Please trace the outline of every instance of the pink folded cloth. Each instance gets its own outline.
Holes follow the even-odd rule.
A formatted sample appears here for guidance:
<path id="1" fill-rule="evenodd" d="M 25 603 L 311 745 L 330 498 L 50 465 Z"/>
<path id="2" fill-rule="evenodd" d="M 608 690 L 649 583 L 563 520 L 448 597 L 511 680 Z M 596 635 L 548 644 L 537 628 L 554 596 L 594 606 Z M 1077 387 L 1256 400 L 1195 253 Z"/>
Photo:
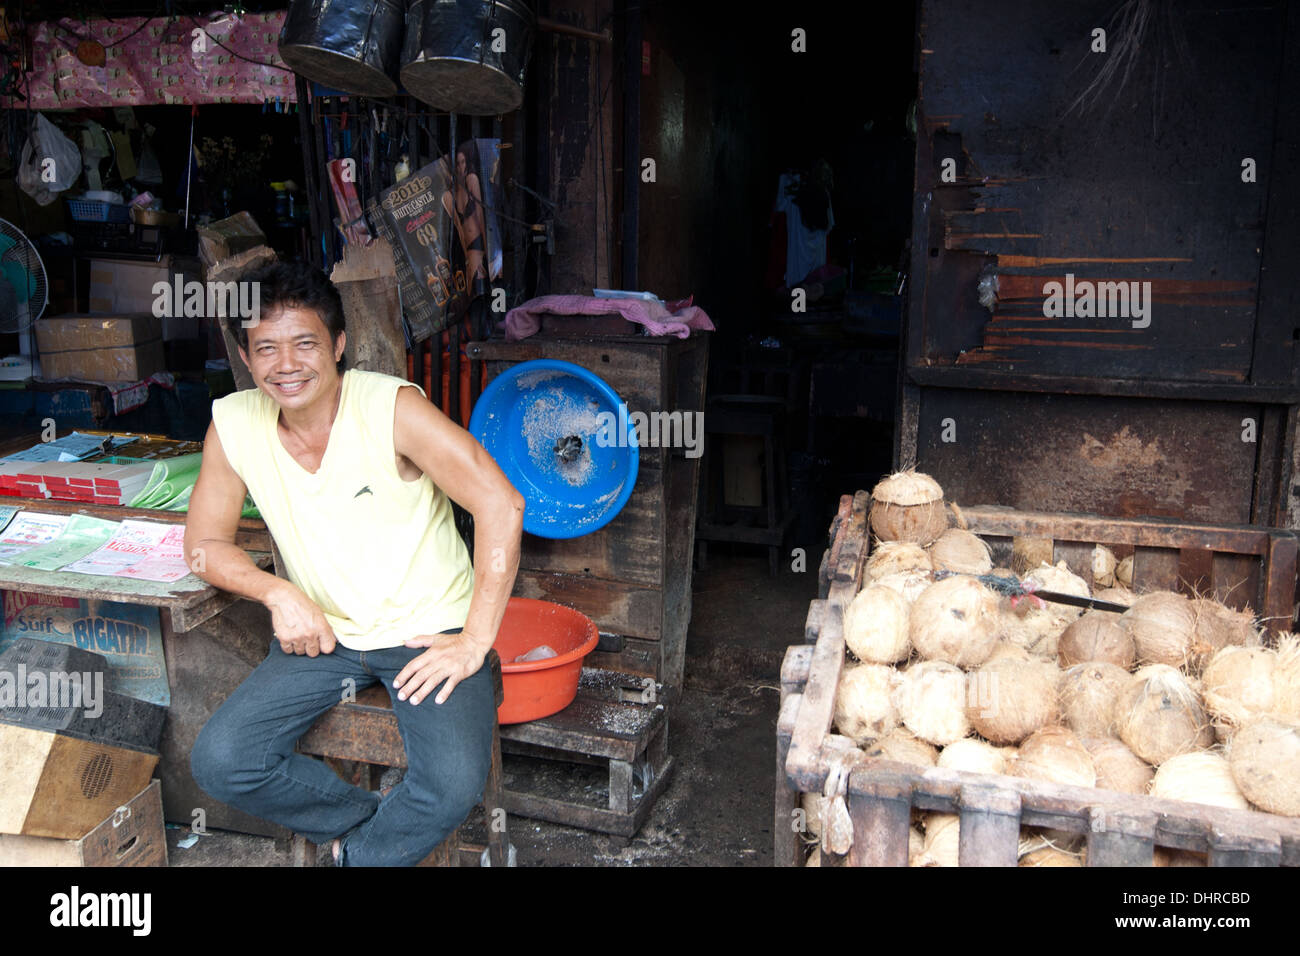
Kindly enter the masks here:
<path id="1" fill-rule="evenodd" d="M 531 299 L 507 313 L 505 321 L 506 340 L 515 341 L 529 337 L 540 330 L 542 314 L 569 315 L 595 315 L 618 314 L 627 320 L 643 325 L 648 335 L 670 335 L 687 339 L 693 330 L 713 331 L 715 327 L 705 312 L 692 304 L 693 297 L 665 305 L 632 298 L 598 298 L 580 295 L 551 295 Z"/>
<path id="2" fill-rule="evenodd" d="M 114 412 L 119 415 L 144 405 L 148 400 L 150 384 L 157 384 L 162 387 L 170 389 L 175 388 L 175 378 L 170 372 L 162 371 L 154 374 L 147 379 L 131 383 L 105 383 L 105 387 L 109 390 L 114 406 Z"/>

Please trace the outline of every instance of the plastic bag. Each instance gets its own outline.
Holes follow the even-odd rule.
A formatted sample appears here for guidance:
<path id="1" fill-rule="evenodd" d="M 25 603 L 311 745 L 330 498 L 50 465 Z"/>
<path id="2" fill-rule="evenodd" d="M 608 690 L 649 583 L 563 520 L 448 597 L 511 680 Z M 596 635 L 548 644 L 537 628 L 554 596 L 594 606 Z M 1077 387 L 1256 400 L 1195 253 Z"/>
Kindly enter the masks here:
<path id="1" fill-rule="evenodd" d="M 42 206 L 52 204 L 58 193 L 70 188 L 80 176 L 82 170 L 81 155 L 77 145 L 41 114 L 37 113 L 31 134 L 23 148 L 17 176 L 18 185 Z M 54 161 L 47 165 L 46 159 Z"/>

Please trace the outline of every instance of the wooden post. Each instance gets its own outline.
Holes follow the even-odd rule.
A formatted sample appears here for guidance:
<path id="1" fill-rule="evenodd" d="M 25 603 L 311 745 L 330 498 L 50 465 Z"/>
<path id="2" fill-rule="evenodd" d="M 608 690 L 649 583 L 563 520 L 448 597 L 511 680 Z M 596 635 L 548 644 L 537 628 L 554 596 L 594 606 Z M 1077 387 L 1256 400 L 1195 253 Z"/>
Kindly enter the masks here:
<path id="1" fill-rule="evenodd" d="M 869 776 L 862 769 L 851 773 L 848 791 L 849 814 L 853 824 L 853 840 L 848 859 L 849 865 L 855 867 L 906 867 L 908 863 L 909 839 L 911 812 L 911 785 L 906 776 L 878 770 Z"/>
<path id="2" fill-rule="evenodd" d="M 391 246 L 381 237 L 367 246 L 347 244 L 341 261 L 334 266 L 330 276 L 342 298 L 347 330 L 346 359 L 349 368 L 357 368 L 405 378 L 406 368 L 406 346 L 401 324 L 401 312 L 395 263 Z"/>
<path id="3" fill-rule="evenodd" d="M 1154 839 L 1157 820 L 1155 813 L 1141 812 L 1123 812 L 1094 806 L 1090 812 L 1090 827 L 1088 837 L 1087 866 L 1142 866 L 1149 867 L 1154 865 Z"/>
<path id="4" fill-rule="evenodd" d="M 211 267 L 204 278 L 208 283 L 239 281 L 242 276 L 277 261 L 275 252 L 267 246 L 258 246 L 222 260 Z M 224 317 L 218 316 L 230 366 L 238 391 L 255 387 L 251 374 L 238 352 L 238 341 L 226 325 Z M 225 305 L 219 296 L 217 306 Z"/>
<path id="5" fill-rule="evenodd" d="M 961 797 L 959 837 L 959 866 L 991 866 L 1014 867 L 1018 861 L 1021 801 L 1020 794 L 994 786 L 966 785 L 961 788 Z"/>

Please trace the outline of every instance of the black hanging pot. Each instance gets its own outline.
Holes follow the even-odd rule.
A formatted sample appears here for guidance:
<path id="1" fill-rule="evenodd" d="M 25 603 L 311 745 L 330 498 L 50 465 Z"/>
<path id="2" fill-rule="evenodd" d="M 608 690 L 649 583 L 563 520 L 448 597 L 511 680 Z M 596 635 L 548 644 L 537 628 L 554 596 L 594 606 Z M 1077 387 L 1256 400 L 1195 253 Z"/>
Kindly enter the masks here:
<path id="1" fill-rule="evenodd" d="M 372 97 L 386 97 L 396 94 L 405 22 L 404 0 L 294 0 L 289 9 L 279 38 L 279 53 L 284 62 L 297 73 L 330 89 Z"/>
<path id="2" fill-rule="evenodd" d="M 474 115 L 494 115 L 513 111 L 523 104 L 525 77 L 536 21 L 530 9 L 518 0 L 413 0 L 408 10 L 406 34 L 401 56 L 400 80 L 407 92 L 438 110 Z"/>

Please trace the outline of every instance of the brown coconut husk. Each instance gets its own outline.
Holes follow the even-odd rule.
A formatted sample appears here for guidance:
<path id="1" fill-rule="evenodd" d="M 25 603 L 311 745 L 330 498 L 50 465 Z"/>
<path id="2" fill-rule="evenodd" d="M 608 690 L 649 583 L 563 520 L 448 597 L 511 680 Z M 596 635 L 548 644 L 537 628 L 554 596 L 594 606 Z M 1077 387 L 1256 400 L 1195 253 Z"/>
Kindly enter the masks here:
<path id="1" fill-rule="evenodd" d="M 1133 794 L 1147 794 L 1155 770 L 1135 754 L 1119 739 L 1112 737 L 1099 738 L 1085 738 L 1081 741 L 1092 756 L 1097 773 L 1096 786 L 1101 789 Z"/>
<path id="2" fill-rule="evenodd" d="M 1132 669 L 1136 658 L 1135 646 L 1132 636 L 1119 624 L 1119 616 L 1113 612 L 1090 610 L 1068 625 L 1058 641 L 1058 661 L 1062 669 L 1090 661 L 1102 661 L 1110 663 L 1127 671 Z"/>
<path id="3" fill-rule="evenodd" d="M 920 570 L 915 570 L 886 575 L 872 579 L 871 585 L 891 589 L 902 595 L 907 601 L 910 606 L 933 582 L 932 575 L 928 572 Z"/>
<path id="4" fill-rule="evenodd" d="M 819 793 L 802 793 L 800 799 L 800 806 L 803 812 L 804 831 L 802 835 L 805 842 L 814 842 L 821 836 L 821 826 L 822 814 L 825 797 Z"/>
<path id="5" fill-rule="evenodd" d="M 984 665 L 970 675 L 967 698 L 967 718 L 978 733 L 994 744 L 1017 744 L 1043 727 L 1057 722 L 1058 716 L 1056 676 L 1038 661 L 1022 661 L 1004 658 Z"/>
<path id="6" fill-rule="evenodd" d="M 938 757 L 937 766 L 941 768 L 961 771 L 996 775 L 1004 772 L 1008 755 L 1007 748 L 998 747 L 977 738 L 965 738 L 943 748 Z"/>
<path id="7" fill-rule="evenodd" d="M 1038 731 L 1025 740 L 1019 747 L 1016 754 L 1008 761 L 1007 773 L 1012 776 L 1041 780 L 1064 785 L 1091 787 L 1096 783 L 1096 770 L 1091 756 L 1073 732 L 1063 726 L 1051 726 Z"/>
<path id="8" fill-rule="evenodd" d="M 1207 597 L 1198 597 L 1192 601 L 1194 620 L 1192 645 L 1189 651 L 1188 668 L 1194 673 L 1200 673 L 1216 652 L 1226 647 L 1260 647 L 1261 641 L 1253 613 L 1248 610 L 1236 610 Z"/>
<path id="9" fill-rule="evenodd" d="M 1154 664 L 1139 669 L 1117 698 L 1115 704 L 1115 722 L 1119 736 L 1140 758 L 1156 766 L 1173 756 L 1207 748 L 1214 742 L 1214 734 L 1196 688 L 1180 671 L 1168 665 Z"/>
<path id="10" fill-rule="evenodd" d="M 1274 713 L 1285 720 L 1300 722 L 1300 638 L 1289 632 L 1279 635 L 1274 672 Z"/>
<path id="11" fill-rule="evenodd" d="M 872 531 L 883 541 L 908 541 L 927 546 L 940 536 L 948 526 L 950 514 L 944 503 L 942 489 L 936 481 L 928 475 L 914 471 L 903 471 L 891 475 L 879 482 L 873 490 L 869 518 Z"/>
<path id="12" fill-rule="evenodd" d="M 859 745 L 889 734 L 898 726 L 899 716 L 893 701 L 895 690 L 902 679 L 892 667 L 878 664 L 858 664 L 843 667 L 835 698 L 835 724 L 840 733 L 852 739 Z"/>
<path id="13" fill-rule="evenodd" d="M 900 729 L 878 740 L 863 749 L 868 757 L 894 761 L 909 764 L 928 769 L 937 765 L 938 752 L 935 747 L 905 730 Z"/>
<path id="14" fill-rule="evenodd" d="M 957 528 L 949 528 L 927 548 L 934 570 L 944 570 L 957 573 L 980 575 L 990 572 L 992 568 L 991 552 L 987 543 L 971 532 Z"/>
<path id="15" fill-rule="evenodd" d="M 991 663 L 996 660 L 1007 659 L 1026 661 L 1031 659 L 1029 653 L 1021 646 L 1004 639 L 1000 639 L 995 646 L 988 659 L 985 663 Z"/>
<path id="16" fill-rule="evenodd" d="M 844 613 L 844 637 L 847 647 L 860 661 L 884 664 L 892 664 L 907 659 L 912 649 L 908 634 L 909 602 L 902 594 L 890 588 L 871 584 L 857 594 Z"/>
<path id="17" fill-rule="evenodd" d="M 1183 595 L 1168 591 L 1157 591 L 1140 596 L 1128 610 L 1120 616 L 1120 622 L 1133 639 L 1138 660 L 1145 664 L 1162 664 L 1181 669 L 1187 662 L 1192 650 L 1196 617 L 1193 602 Z"/>
<path id="18" fill-rule="evenodd" d="M 932 560 L 929 552 L 920 545 L 909 541 L 878 541 L 867 560 L 864 573 L 871 579 L 918 570 L 929 574 L 933 569 Z"/>
<path id="19" fill-rule="evenodd" d="M 1116 557 L 1110 549 L 1099 544 L 1094 546 L 1092 557 L 1092 572 L 1094 588 L 1111 588 L 1115 582 L 1115 570 L 1118 564 Z"/>
<path id="20" fill-rule="evenodd" d="M 967 676 L 954 665 L 941 661 L 924 661 L 906 669 L 904 681 L 897 691 L 896 704 L 903 723 L 916 737 L 936 746 L 946 746 L 969 735 L 970 727 L 965 711 L 967 692 Z"/>
<path id="21" fill-rule="evenodd" d="M 1130 607 L 1137 598 L 1136 594 L 1126 588 L 1117 586 L 1095 590 L 1093 597 L 1098 599 L 1122 605 Z"/>
<path id="22" fill-rule="evenodd" d="M 1256 717 L 1265 715 L 1273 710 L 1275 701 L 1275 673 L 1277 658 L 1275 652 L 1262 647 L 1228 646 L 1217 651 L 1205 667 L 1201 682 L 1205 707 L 1210 716 L 1217 737 L 1221 742 L 1228 740 L 1239 726 Z"/>
<path id="23" fill-rule="evenodd" d="M 1092 661 L 1075 665 L 1064 672 L 1059 685 L 1059 695 L 1061 714 L 1066 725 L 1081 737 L 1112 737 L 1117 735 L 1115 727 L 1115 703 L 1120 693 L 1129 683 L 1131 675 L 1120 667 L 1106 661 Z"/>
<path id="24" fill-rule="evenodd" d="M 1170 757 L 1157 770 L 1150 786 L 1150 796 L 1241 810 L 1252 809 L 1236 784 L 1228 760 L 1221 755 L 1211 752 L 1197 752 Z"/>
<path id="25" fill-rule="evenodd" d="M 1133 577 L 1134 560 L 1133 555 L 1129 555 L 1119 561 L 1114 572 L 1115 581 L 1119 586 L 1132 591 L 1134 586 Z"/>
<path id="26" fill-rule="evenodd" d="M 1018 602 L 1014 609 L 1008 599 L 1003 602 L 1001 615 L 1002 633 L 1009 641 L 1024 647 L 1032 655 L 1043 659 L 1056 661 L 1059 638 L 1069 625 L 1083 613 L 1083 608 L 1044 601 L 1041 608 L 1030 598 L 1026 597 Z M 1026 583 L 1041 589 L 1087 597 L 1091 595 L 1087 583 L 1070 571 L 1065 561 L 1059 561 L 1055 566 L 1045 565 L 1031 571 L 1025 577 Z"/>
<path id="27" fill-rule="evenodd" d="M 918 655 L 927 660 L 946 661 L 961 667 L 975 667 L 985 662 L 997 643 L 998 635 L 998 597 L 976 579 L 969 577 L 951 577 L 933 584 L 913 602 L 909 620 L 909 636 Z"/>
<path id="28" fill-rule="evenodd" d="M 925 867 L 957 867 L 959 863 L 960 831 L 960 816 L 955 814 L 929 813 L 924 816 L 924 843 L 922 852 L 910 863 L 914 866 Z"/>
<path id="29" fill-rule="evenodd" d="M 1262 810 L 1290 817 L 1300 816 L 1300 724 L 1269 716 L 1254 719 L 1240 727 L 1234 735 L 1229 748 L 1229 761 L 1233 777 L 1244 796 Z"/>

